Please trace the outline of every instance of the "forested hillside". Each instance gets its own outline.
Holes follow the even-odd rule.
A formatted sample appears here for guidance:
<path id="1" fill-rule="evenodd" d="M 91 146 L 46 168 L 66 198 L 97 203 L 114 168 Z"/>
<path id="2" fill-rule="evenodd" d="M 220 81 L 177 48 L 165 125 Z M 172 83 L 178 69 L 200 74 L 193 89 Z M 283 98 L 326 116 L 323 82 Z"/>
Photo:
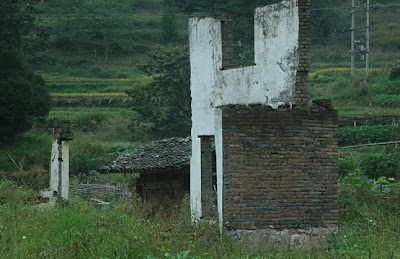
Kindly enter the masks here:
<path id="1" fill-rule="evenodd" d="M 98 0 L 86 1 L 42 0 L 36 4 L 33 13 L 35 28 L 26 36 L 25 45 L 31 65 L 38 70 L 64 72 L 97 76 L 101 75 L 112 66 L 122 67 L 133 66 L 144 59 L 147 52 L 158 45 L 187 45 L 187 19 L 192 16 L 207 16 L 233 18 L 236 59 L 238 65 L 251 63 L 253 56 L 253 11 L 258 6 L 279 2 L 275 0 L 224 0 L 218 1 L 204 0 L 200 1 L 186 0 L 140 0 L 102 1 Z M 313 59 L 319 62 L 347 62 L 348 57 L 350 27 L 349 10 L 350 2 L 345 0 L 313 0 L 312 5 L 312 23 Z M 382 58 L 389 61 L 393 55 L 386 52 L 390 51 L 399 52 L 398 41 L 400 37 L 398 33 L 399 22 L 397 18 L 399 6 L 396 0 L 388 0 L 377 3 L 371 0 L 371 48 L 377 62 L 381 62 Z M 361 28 L 365 22 L 364 14 L 358 14 L 357 22 Z M 364 37 L 360 31 L 359 38 Z"/>

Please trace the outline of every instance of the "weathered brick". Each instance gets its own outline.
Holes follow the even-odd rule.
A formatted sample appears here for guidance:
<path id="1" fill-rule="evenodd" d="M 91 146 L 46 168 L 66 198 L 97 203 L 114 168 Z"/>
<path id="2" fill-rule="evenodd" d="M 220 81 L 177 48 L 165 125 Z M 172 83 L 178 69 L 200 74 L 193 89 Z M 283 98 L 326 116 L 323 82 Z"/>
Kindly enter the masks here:
<path id="1" fill-rule="evenodd" d="M 243 106 L 230 106 L 222 107 L 223 118 L 224 186 L 223 202 L 224 210 L 224 222 L 236 222 L 229 225 L 230 229 L 248 230 L 253 229 L 266 229 L 271 225 L 278 229 L 325 227 L 336 226 L 338 217 L 337 206 L 337 130 L 338 113 L 327 104 L 308 107 L 272 110 L 266 106 L 247 107 Z M 239 138 L 232 139 L 234 131 Z M 237 124 L 238 120 L 246 123 Z"/>

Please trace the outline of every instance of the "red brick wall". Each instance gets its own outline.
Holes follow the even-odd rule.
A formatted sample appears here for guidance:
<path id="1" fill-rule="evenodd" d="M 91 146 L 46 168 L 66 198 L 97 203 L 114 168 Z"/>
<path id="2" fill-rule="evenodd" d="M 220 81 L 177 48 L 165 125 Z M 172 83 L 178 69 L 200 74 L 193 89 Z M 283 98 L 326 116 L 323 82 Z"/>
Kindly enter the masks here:
<path id="1" fill-rule="evenodd" d="M 311 0 L 298 0 L 299 8 L 299 46 L 298 50 L 299 58 L 299 65 L 297 70 L 296 79 L 295 98 L 294 102 L 298 105 L 306 105 L 308 101 L 308 73 L 310 65 L 310 34 L 311 25 L 310 20 L 310 16 Z"/>
<path id="2" fill-rule="evenodd" d="M 223 138 L 223 166 L 224 170 L 223 211 L 225 229 L 238 229 L 245 230 L 274 228 L 275 229 L 287 229 L 321 227 L 329 227 L 337 225 L 338 212 L 337 197 L 337 155 L 338 149 L 337 134 L 338 116 L 327 101 L 319 101 L 311 107 L 299 106 L 292 108 L 286 107 L 275 110 L 267 106 L 222 106 Z"/>

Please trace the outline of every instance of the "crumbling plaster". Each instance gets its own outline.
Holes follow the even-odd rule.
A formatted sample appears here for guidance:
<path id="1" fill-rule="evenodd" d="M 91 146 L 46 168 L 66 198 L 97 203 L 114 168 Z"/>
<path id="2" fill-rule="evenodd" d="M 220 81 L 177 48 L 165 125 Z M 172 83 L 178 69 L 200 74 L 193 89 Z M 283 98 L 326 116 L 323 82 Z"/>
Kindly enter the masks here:
<path id="1" fill-rule="evenodd" d="M 295 92 L 296 74 L 299 62 L 298 50 L 299 42 L 299 13 L 297 0 L 288 0 L 280 3 L 256 9 L 254 16 L 254 36 L 255 62 L 253 66 L 230 69 L 223 69 L 222 61 L 223 55 L 221 31 L 221 21 L 211 18 L 192 18 L 189 22 L 189 33 L 191 77 L 192 117 L 192 149 L 190 185 L 191 193 L 191 204 L 193 219 L 201 218 L 201 145 L 199 136 L 206 135 L 215 136 L 219 220 L 222 225 L 222 181 L 223 177 L 222 158 L 222 122 L 219 106 L 241 104 L 241 105 L 264 104 L 276 108 L 281 105 L 293 103 Z"/>

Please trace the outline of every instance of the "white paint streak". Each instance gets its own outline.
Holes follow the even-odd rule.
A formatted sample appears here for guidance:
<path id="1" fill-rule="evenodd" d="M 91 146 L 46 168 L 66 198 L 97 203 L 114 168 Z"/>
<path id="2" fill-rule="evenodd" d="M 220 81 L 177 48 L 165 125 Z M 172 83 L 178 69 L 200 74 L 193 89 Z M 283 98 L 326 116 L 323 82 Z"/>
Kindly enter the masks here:
<path id="1" fill-rule="evenodd" d="M 190 183 L 191 191 L 191 206 L 193 219 L 201 218 L 201 158 L 200 135 L 215 135 L 215 142 L 217 162 L 218 210 L 221 227 L 223 216 L 223 193 L 222 148 L 223 144 L 222 133 L 222 112 L 215 108 L 222 105 L 237 104 L 247 105 L 252 104 L 264 104 L 276 108 L 283 104 L 292 104 L 293 99 L 297 68 L 299 63 L 298 46 L 299 22 L 297 0 L 288 0 L 277 4 L 255 9 L 255 23 L 254 27 L 255 37 L 255 65 L 241 68 L 222 70 L 222 51 L 221 22 L 212 18 L 201 19 L 192 17 L 189 22 L 189 33 L 191 76 L 192 120 L 192 150 Z"/>

